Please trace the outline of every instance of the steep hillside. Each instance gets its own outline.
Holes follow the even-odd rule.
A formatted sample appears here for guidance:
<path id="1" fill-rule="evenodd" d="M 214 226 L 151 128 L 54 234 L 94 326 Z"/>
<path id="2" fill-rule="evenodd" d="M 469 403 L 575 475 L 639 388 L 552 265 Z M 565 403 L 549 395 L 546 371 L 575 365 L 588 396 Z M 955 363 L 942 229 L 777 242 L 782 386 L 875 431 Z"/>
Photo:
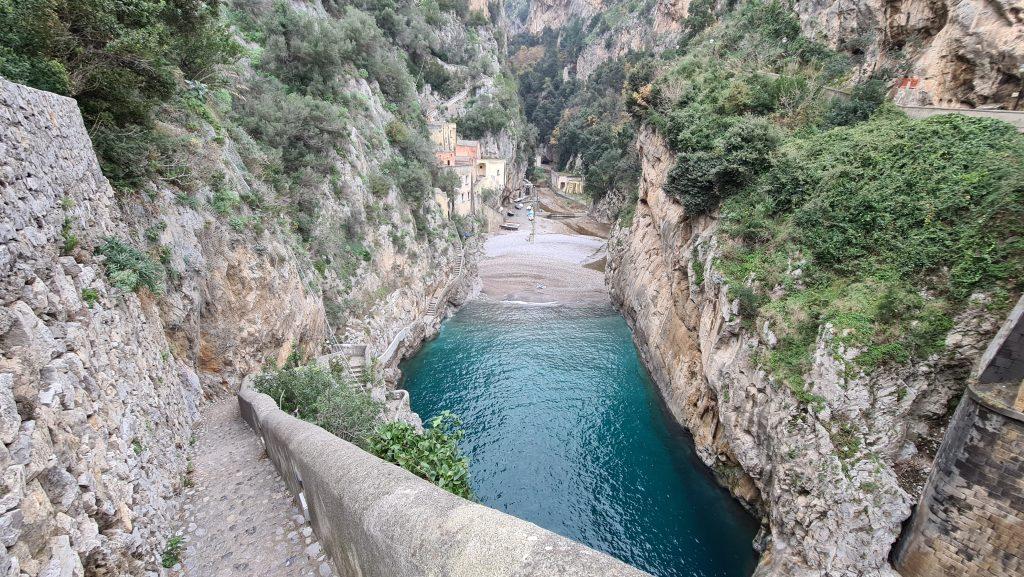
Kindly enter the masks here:
<path id="1" fill-rule="evenodd" d="M 132 0 L 115 3 L 34 0 L 0 4 L 0 76 L 71 97 L 65 98 L 0 80 L 4 215 L 0 322 L 3 440 L 10 458 L 3 466 L 3 574 L 51 574 L 68 566 L 76 574 L 123 575 L 156 571 L 173 511 L 172 498 L 188 482 L 185 456 L 198 406 L 208 397 L 234 391 L 242 377 L 268 364 L 317 355 L 327 342 L 364 342 L 378 355 L 400 330 L 425 314 L 431 295 L 450 282 L 463 249 L 462 233 L 472 234 L 481 223 L 445 218 L 441 199 L 454 187 L 453 176 L 436 166 L 426 122 L 462 117 L 464 110 L 437 107 L 462 93 L 471 112 L 476 102 L 516 88 L 503 76 L 503 36 L 486 15 L 464 3 L 230 2 Z M 526 134 L 516 103 L 503 102 L 502 117 L 480 124 L 479 136 L 516 165 Z"/>
<path id="2" fill-rule="evenodd" d="M 585 175 L 587 191 L 619 221 L 609 245 L 608 281 L 674 416 L 693 432 L 699 452 L 725 485 L 763 517 L 761 575 L 892 575 L 887 559 L 916 498 L 969 372 L 1000 320 L 1021 290 L 1024 139 L 1008 124 L 957 117 L 912 121 L 884 102 L 887 94 L 944 104 L 1005 103 L 1019 81 L 1020 41 L 1000 49 L 1005 66 L 972 49 L 1021 34 L 1017 11 L 965 2 L 949 6 L 831 5 L 753 1 L 730 5 L 711 3 L 532 3 L 510 56 L 524 88 L 524 107 L 556 167 Z M 915 42 L 895 42 L 896 31 L 916 19 L 915 27 L 933 30 Z M 963 31 L 946 13 L 978 13 L 979 28 Z M 908 75 L 928 78 L 909 91 Z"/>

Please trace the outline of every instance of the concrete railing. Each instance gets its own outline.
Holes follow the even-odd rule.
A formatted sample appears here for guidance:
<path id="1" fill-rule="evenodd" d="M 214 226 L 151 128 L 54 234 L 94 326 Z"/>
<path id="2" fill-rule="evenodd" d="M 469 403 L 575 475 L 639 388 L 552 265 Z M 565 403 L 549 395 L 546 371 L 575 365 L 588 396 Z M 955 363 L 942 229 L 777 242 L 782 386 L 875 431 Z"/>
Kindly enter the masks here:
<path id="1" fill-rule="evenodd" d="M 377 358 L 381 366 L 387 366 L 391 361 L 398 348 L 411 332 L 415 325 L 420 322 L 420 320 L 416 320 L 399 331 L 392 339 L 385 351 Z"/>
<path id="2" fill-rule="evenodd" d="M 651 577 L 641 571 L 611 557 L 525 521 L 453 495 L 403 469 L 375 457 L 316 426 L 283 413 L 271 398 L 244 385 L 238 396 L 242 417 L 264 441 L 266 452 L 296 497 L 341 576 L 378 577 L 529 577 Z"/>

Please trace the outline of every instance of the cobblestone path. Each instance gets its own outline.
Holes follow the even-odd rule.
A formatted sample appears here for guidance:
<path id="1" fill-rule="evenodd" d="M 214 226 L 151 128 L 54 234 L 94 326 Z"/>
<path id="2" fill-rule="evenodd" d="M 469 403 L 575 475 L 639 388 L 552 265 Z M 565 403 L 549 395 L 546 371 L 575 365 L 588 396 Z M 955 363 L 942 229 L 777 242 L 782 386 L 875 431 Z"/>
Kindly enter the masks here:
<path id="1" fill-rule="evenodd" d="M 334 570 L 270 460 L 266 456 L 256 436 L 240 417 L 237 400 L 230 398 L 211 404 L 204 410 L 194 455 L 193 487 L 186 490 L 177 533 L 182 539 L 181 559 L 168 573 L 172 577 L 333 577 Z"/>

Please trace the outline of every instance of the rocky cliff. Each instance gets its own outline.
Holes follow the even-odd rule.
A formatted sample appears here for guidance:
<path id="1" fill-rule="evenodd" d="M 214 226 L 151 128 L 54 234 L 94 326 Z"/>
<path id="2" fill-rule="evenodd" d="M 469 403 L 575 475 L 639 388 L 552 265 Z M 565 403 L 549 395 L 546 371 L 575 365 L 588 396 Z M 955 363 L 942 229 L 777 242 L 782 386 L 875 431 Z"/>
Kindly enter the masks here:
<path id="1" fill-rule="evenodd" d="M 1020 90 L 1024 60 L 1024 3 L 1012 0 L 798 0 L 791 5 L 800 19 L 802 34 L 849 54 L 858 65 L 855 81 L 880 71 L 908 79 L 898 86 L 901 104 L 964 107 L 999 104 L 1012 109 L 1016 99 L 1012 94 Z M 687 21 L 696 3 L 692 0 L 660 0 L 640 4 L 610 1 L 548 0 L 531 2 L 524 29 L 535 36 L 546 28 L 563 29 L 576 19 L 583 22 L 589 37 L 575 64 L 575 73 L 585 79 L 602 61 L 623 56 L 632 51 L 660 51 L 673 48 L 683 32 L 694 23 Z M 732 9 L 733 3 L 711 1 L 698 3 L 720 14 Z"/>
<path id="2" fill-rule="evenodd" d="M 1024 62 L 1024 3 L 1014 0 L 861 0 L 854 2 L 819 0 L 798 0 L 793 6 L 801 20 L 801 28 L 807 36 L 824 41 L 861 59 L 861 75 L 886 67 L 918 82 L 906 83 L 900 96 L 906 104 L 966 107 L 994 104 L 1012 107 L 1016 99 L 1011 95 L 1020 89 Z"/>
<path id="3" fill-rule="evenodd" d="M 607 276 L 613 299 L 632 326 L 637 343 L 674 417 L 692 432 L 700 456 L 734 494 L 761 515 L 767 532 L 758 541 L 763 550 L 758 575 L 894 575 L 886 559 L 917 496 L 950 412 L 972 364 L 995 329 L 996 321 L 980 305 L 958 316 L 946 340 L 946 351 L 923 363 L 903 365 L 869 375 L 849 375 L 842 360 L 857 353 L 836 347 L 829 324 L 821 328 L 808 378 L 823 399 L 817 409 L 799 401 L 794 393 L 774 380 L 759 360 L 776 342 L 771 326 L 745 326 L 738 313 L 739 304 L 715 268 L 720 246 L 717 215 L 690 217 L 662 188 L 675 159 L 659 136 L 646 129 L 638 140 L 643 169 L 636 212 L 630 227 L 616 229 L 610 242 Z M 787 274 L 800 277 L 796 264 Z"/>

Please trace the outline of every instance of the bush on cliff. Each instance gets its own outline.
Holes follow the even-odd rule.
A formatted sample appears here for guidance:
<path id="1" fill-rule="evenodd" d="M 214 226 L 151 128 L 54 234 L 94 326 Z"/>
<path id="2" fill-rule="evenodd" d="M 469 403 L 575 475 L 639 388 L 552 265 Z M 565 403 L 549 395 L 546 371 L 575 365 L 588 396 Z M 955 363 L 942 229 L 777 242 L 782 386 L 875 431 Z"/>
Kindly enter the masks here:
<path id="1" fill-rule="evenodd" d="M 364 448 L 368 438 L 377 425 L 383 408 L 382 403 L 373 400 L 370 394 L 351 381 L 339 368 L 326 369 L 316 365 L 310 365 L 269 371 L 257 376 L 254 381 L 255 390 L 273 397 L 281 409 L 293 415 L 316 424 L 335 435 Z"/>
<path id="2" fill-rule="evenodd" d="M 951 115 L 915 121 L 894 110 L 884 110 L 865 123 L 789 139 L 772 158 L 770 167 L 761 179 L 723 204 L 723 230 L 732 237 L 718 265 L 729 285 L 764 294 L 765 304 L 750 315 L 768 318 L 781 343 L 765 359 L 774 374 L 796 390 L 803 390 L 802 373 L 808 367 L 821 325 L 831 324 L 834 343 L 859 350 L 850 367 L 868 372 L 881 365 L 924 358 L 943 349 L 945 336 L 972 294 L 979 291 L 998 296 L 1021 292 L 1024 275 L 1024 138 L 1010 125 L 993 120 Z"/>
<path id="3" fill-rule="evenodd" d="M 159 104 L 170 100 L 177 90 L 176 76 L 208 84 L 217 77 L 212 73 L 217 65 L 232 60 L 239 48 L 219 21 L 219 1 L 200 0 L 0 0 L 0 74 L 13 81 L 73 97 L 77 100 L 100 155 L 105 155 L 108 147 L 121 146 L 129 137 L 138 153 L 128 158 L 111 154 L 102 159 L 107 167 L 116 162 L 119 171 L 136 178 L 153 148 L 139 132 L 147 132 L 152 123 L 151 110 Z"/>
<path id="4" fill-rule="evenodd" d="M 134 292 L 143 287 L 148 289 L 155 294 L 160 294 L 164 291 L 163 281 L 165 274 L 163 267 L 147 255 L 124 241 L 113 237 L 108 237 L 95 251 L 105 257 L 104 268 L 112 284 L 126 292 Z"/>

